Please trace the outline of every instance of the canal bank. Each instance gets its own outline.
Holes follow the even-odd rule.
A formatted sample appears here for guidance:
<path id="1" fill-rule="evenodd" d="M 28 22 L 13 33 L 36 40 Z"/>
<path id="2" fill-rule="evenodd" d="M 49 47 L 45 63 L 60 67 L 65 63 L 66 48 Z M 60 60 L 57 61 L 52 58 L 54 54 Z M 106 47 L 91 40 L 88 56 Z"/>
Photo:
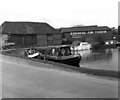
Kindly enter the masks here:
<path id="1" fill-rule="evenodd" d="M 74 72 L 87 74 L 92 75 L 104 77 L 109 78 L 116 78 L 114 79 L 120 78 L 120 73 L 119 75 L 120 72 L 119 71 L 109 70 L 100 69 L 94 68 L 87 68 L 81 65 L 80 67 L 75 67 L 64 64 L 57 63 L 49 61 L 46 60 L 46 61 L 41 60 L 37 59 L 30 59 L 26 57 L 22 56 L 20 56 L 21 53 L 17 51 L 12 51 L 14 52 L 8 52 L 10 53 L 3 52 L 4 55 L 9 56 L 15 57 L 17 59 L 21 59 L 22 60 L 23 59 L 31 63 L 31 64 L 34 63 L 39 65 L 39 63 L 42 63 L 50 65 L 48 67 L 52 66 L 51 65 L 55 66 L 51 68 L 66 70 L 64 71 L 69 71 Z"/>
<path id="2" fill-rule="evenodd" d="M 0 59 L 0 61 L 2 64 L 2 97 L 5 98 L 51 98 L 102 98 L 118 98 L 118 80 L 110 80 L 105 78 L 87 75 L 81 74 L 83 73 L 78 73 L 70 72 L 62 70 L 59 70 L 52 65 L 53 64 L 38 63 L 34 61 L 27 60 L 14 57 L 6 56 L 2 55 L 2 59 Z M 0 56 L 1 58 L 1 54 Z"/>

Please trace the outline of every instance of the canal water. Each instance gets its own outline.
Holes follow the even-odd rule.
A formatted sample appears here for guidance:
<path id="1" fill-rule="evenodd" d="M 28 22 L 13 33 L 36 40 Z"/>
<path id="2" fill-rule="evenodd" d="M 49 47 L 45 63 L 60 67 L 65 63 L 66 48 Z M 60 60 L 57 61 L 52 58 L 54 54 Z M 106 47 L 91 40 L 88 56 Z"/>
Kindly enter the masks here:
<path id="1" fill-rule="evenodd" d="M 111 70 L 118 71 L 118 58 L 120 58 L 120 47 L 119 49 L 117 48 L 115 49 L 108 49 L 94 50 L 90 50 L 78 51 L 77 53 L 81 54 L 82 55 L 82 59 L 80 63 L 80 66 L 83 66 L 89 68 L 98 69 Z"/>

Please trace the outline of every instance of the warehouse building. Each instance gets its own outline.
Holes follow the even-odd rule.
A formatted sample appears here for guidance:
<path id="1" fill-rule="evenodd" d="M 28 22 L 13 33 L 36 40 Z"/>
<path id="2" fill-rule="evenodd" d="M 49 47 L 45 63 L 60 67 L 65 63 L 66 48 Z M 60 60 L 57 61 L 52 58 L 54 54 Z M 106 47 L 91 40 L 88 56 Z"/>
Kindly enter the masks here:
<path id="1" fill-rule="evenodd" d="M 62 28 L 58 29 L 61 31 L 63 37 L 63 41 L 68 41 L 70 43 L 74 41 L 80 41 L 95 42 L 102 42 L 107 40 L 111 40 L 112 38 L 112 32 L 110 28 L 106 26 L 99 26 L 95 25 L 93 26 L 86 26 L 74 27 Z"/>
<path id="2" fill-rule="evenodd" d="M 46 23 L 30 22 L 5 22 L 1 25 L 2 27 L 2 37 L 5 38 L 5 42 L 13 42 L 15 43 L 15 47 L 24 47 L 41 46 L 45 46 L 56 45 L 60 45 L 62 42 L 62 34 L 57 30 L 53 28 L 53 27 Z"/>

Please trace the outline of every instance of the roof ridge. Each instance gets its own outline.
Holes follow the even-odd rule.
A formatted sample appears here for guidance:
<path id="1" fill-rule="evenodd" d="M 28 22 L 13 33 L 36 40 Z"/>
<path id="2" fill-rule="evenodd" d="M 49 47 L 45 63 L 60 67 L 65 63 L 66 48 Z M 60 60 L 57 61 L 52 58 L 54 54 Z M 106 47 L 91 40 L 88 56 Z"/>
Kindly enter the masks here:
<path id="1" fill-rule="evenodd" d="M 39 23 L 38 24 L 44 23 L 45 24 L 49 24 L 45 22 L 39 22 L 27 21 L 5 21 L 2 23 L 37 23 L 35 24 Z"/>
<path id="2" fill-rule="evenodd" d="M 3 27 L 3 31 L 7 33 L 8 32 L 12 34 L 16 33 L 16 29 L 18 33 L 21 34 L 30 34 L 27 32 L 31 31 L 30 32 L 30 33 L 39 34 L 44 34 L 42 33 L 48 34 L 52 33 L 56 33 L 60 32 L 58 31 L 50 25 L 47 23 L 45 23 L 41 22 L 43 23 L 37 22 L 24 22 L 26 21 L 23 22 L 19 21 L 21 22 L 16 21 L 18 22 L 12 21 L 5 21 L 2 26 Z M 27 24 L 28 27 L 26 27 Z M 30 30 L 35 30 L 33 31 Z"/>

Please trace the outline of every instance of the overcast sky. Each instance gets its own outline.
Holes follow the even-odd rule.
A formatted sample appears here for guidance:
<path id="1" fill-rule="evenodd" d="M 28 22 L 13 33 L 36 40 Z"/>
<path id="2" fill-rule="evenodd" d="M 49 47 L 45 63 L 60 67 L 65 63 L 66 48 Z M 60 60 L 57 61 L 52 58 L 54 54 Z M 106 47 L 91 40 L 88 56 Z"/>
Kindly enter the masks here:
<path id="1" fill-rule="evenodd" d="M 119 0 L 118 7 L 118 25 L 120 25 L 120 2 Z"/>
<path id="2" fill-rule="evenodd" d="M 0 24 L 1 24 L 5 21 L 29 21 L 46 22 L 56 28 L 63 27 L 67 27 L 77 25 L 97 25 L 102 26 L 117 27 L 118 25 L 118 1 L 120 0 L 0 0 Z"/>

